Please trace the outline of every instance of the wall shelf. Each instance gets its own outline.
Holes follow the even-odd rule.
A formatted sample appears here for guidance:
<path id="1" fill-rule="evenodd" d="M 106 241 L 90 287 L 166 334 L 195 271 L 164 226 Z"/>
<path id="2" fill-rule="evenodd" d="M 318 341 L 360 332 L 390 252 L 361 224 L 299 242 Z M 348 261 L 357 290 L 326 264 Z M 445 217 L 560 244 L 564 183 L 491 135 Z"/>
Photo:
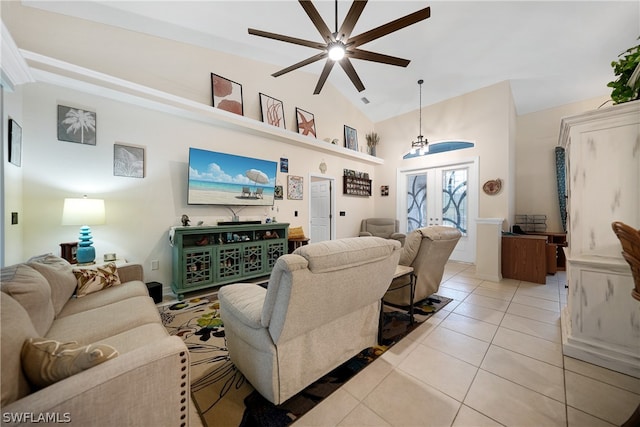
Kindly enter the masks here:
<path id="1" fill-rule="evenodd" d="M 170 114 L 216 126 L 223 127 L 320 152 L 328 153 L 376 165 L 384 164 L 384 160 L 373 156 L 273 126 L 248 117 L 238 115 L 145 86 L 58 60 L 26 50 L 20 49 L 21 54 L 27 62 L 36 81 L 52 84 Z"/>

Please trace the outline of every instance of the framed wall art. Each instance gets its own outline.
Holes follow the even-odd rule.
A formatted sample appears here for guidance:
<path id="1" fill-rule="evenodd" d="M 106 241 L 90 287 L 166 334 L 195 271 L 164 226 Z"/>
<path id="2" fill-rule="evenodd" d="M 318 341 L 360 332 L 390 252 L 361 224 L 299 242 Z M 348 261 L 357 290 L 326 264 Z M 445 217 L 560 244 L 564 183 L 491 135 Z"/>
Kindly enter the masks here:
<path id="1" fill-rule="evenodd" d="M 212 96 L 213 100 L 213 107 L 234 113 L 239 115 L 243 115 L 243 105 L 242 86 L 238 83 L 232 81 L 221 76 L 211 73 Z"/>
<path id="2" fill-rule="evenodd" d="M 311 113 L 296 107 L 296 114 L 298 133 L 304 135 L 310 135 L 316 138 L 316 131 L 314 115 Z"/>
<path id="3" fill-rule="evenodd" d="M 289 167 L 289 165 L 288 158 L 280 158 L 280 172 L 284 173 L 288 173 Z"/>
<path id="4" fill-rule="evenodd" d="M 21 161 L 22 129 L 15 120 L 9 118 L 8 129 L 8 152 L 9 162 L 17 166 L 21 166 Z"/>
<path id="5" fill-rule="evenodd" d="M 274 190 L 274 200 L 283 200 L 283 186 L 281 185 L 275 185 Z"/>
<path id="6" fill-rule="evenodd" d="M 350 127 L 346 125 L 344 125 L 344 135 L 345 147 L 352 150 L 357 151 L 358 151 L 357 133 L 356 129 Z"/>
<path id="7" fill-rule="evenodd" d="M 259 92 L 262 121 L 271 125 L 285 129 L 284 107 L 282 101 L 281 101 Z"/>
<path id="8" fill-rule="evenodd" d="M 97 120 L 96 113 L 82 109 L 69 107 L 68 106 L 58 105 L 57 130 L 58 140 L 96 146 L 96 130 Z"/>
<path id="9" fill-rule="evenodd" d="M 118 144 L 114 144 L 114 153 L 113 172 L 114 176 L 130 177 L 135 178 L 144 178 L 144 172 L 145 168 L 144 159 L 145 150 L 141 147 Z"/>
<path id="10" fill-rule="evenodd" d="M 287 198 L 291 200 L 303 200 L 303 177 L 299 176 L 295 176 L 289 175 L 287 178 Z"/>

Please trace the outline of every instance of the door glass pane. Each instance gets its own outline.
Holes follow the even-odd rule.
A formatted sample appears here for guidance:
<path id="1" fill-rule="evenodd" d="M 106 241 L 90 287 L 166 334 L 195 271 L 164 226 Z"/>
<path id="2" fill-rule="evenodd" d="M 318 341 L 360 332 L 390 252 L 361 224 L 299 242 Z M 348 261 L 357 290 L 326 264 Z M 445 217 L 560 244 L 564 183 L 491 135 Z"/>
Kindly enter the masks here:
<path id="1" fill-rule="evenodd" d="M 419 174 L 415 175 L 407 175 L 407 232 L 426 226 L 426 207 L 427 197 L 426 174 Z"/>
<path id="2" fill-rule="evenodd" d="M 454 227 L 461 231 L 464 236 L 467 232 L 468 210 L 467 188 L 468 172 L 467 168 L 462 169 L 444 170 L 442 174 L 442 189 L 443 193 L 442 210 L 443 225 Z"/>

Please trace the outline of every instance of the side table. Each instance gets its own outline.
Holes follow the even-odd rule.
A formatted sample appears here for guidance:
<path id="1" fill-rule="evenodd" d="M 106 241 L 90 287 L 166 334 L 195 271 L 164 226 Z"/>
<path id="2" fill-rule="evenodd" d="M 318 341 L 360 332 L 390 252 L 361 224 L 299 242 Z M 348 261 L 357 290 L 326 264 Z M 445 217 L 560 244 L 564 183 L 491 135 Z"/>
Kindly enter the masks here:
<path id="1" fill-rule="evenodd" d="M 393 277 L 395 279 L 406 276 L 409 276 L 409 282 L 405 284 L 399 285 L 388 289 L 387 292 L 394 291 L 410 286 L 410 305 L 409 309 L 410 323 L 412 326 L 414 322 L 414 301 L 416 278 L 413 267 L 401 265 L 397 265 Z M 381 301 L 380 316 L 379 323 L 378 342 L 381 342 L 382 336 L 384 305 L 384 295 Z"/>
<path id="2" fill-rule="evenodd" d="M 310 239 L 306 237 L 302 237 L 304 238 L 289 238 L 288 241 L 288 253 L 291 253 L 296 249 L 304 245 L 307 245 Z"/>

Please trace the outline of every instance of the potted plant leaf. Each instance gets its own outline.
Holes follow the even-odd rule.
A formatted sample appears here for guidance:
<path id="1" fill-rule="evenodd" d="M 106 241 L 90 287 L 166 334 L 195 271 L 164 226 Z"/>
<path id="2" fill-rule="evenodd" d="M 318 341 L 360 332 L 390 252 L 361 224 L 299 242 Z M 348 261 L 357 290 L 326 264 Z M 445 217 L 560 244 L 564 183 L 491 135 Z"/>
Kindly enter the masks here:
<path id="1" fill-rule="evenodd" d="M 369 152 L 370 155 L 375 156 L 376 154 L 376 147 L 378 144 L 380 139 L 378 134 L 374 132 L 370 132 L 365 135 Z"/>
<path id="2" fill-rule="evenodd" d="M 618 104 L 635 100 L 640 99 L 640 45 L 637 45 L 620 54 L 618 61 L 612 61 L 611 65 L 614 69 L 614 73 L 618 78 L 614 81 L 608 83 L 607 86 L 612 88 L 611 98 L 615 104 Z"/>

